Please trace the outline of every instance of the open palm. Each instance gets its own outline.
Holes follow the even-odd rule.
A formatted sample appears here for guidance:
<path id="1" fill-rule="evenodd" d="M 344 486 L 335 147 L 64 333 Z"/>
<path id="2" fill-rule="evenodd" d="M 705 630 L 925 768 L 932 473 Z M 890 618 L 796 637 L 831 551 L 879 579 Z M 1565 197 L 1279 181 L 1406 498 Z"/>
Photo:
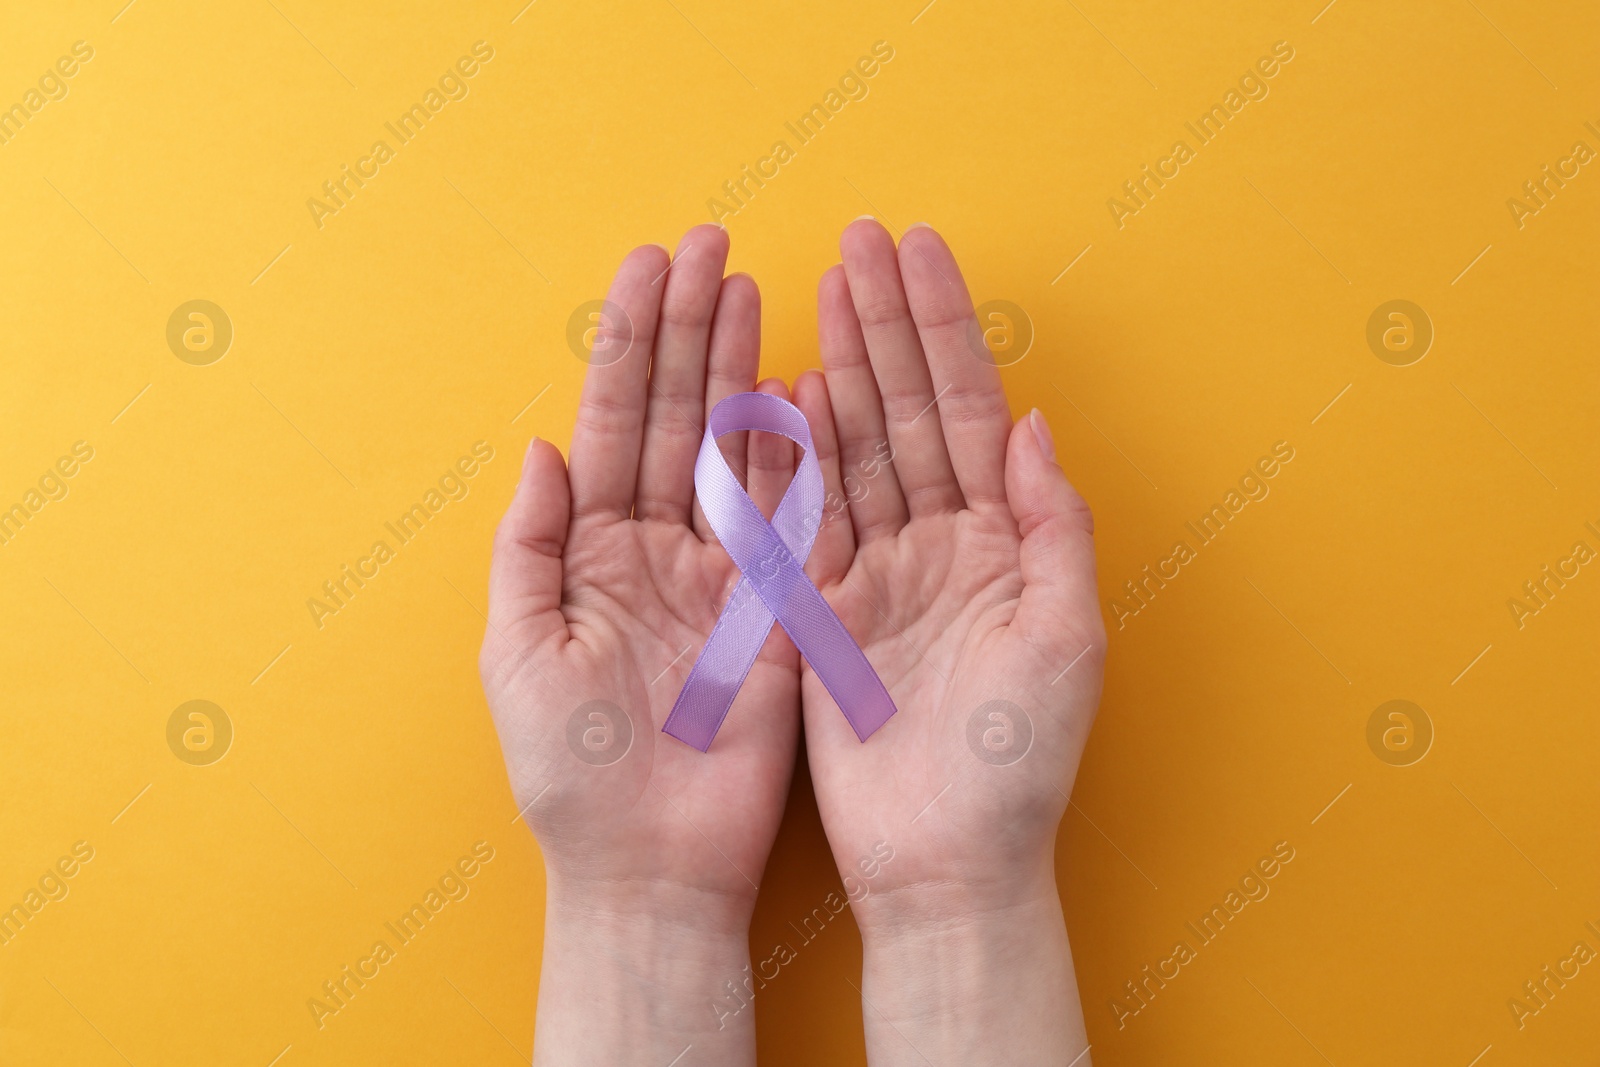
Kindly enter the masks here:
<path id="1" fill-rule="evenodd" d="M 860 744 L 817 677 L 807 670 L 801 681 L 811 771 L 824 824 L 842 874 L 872 877 L 857 916 L 868 918 L 877 900 L 902 890 L 948 897 L 953 912 L 982 899 L 1003 907 L 1007 894 L 1041 882 L 1017 877 L 1020 870 L 1051 864 L 1055 837 L 1098 700 L 1105 639 L 1096 601 L 1091 516 L 1057 464 L 1048 430 L 1036 411 L 1013 425 L 995 366 L 985 357 L 972 306 L 953 256 L 931 228 L 912 228 L 896 248 L 888 232 L 871 220 L 854 223 L 842 238 L 843 264 L 824 275 L 818 296 L 824 377 L 808 373 L 795 384 L 796 401 L 812 425 L 828 488 L 849 506 L 825 523 L 809 569 L 884 681 L 899 711 L 867 744 Z M 886 844 L 893 861 L 853 870 L 856 861 L 883 855 Z"/>
<path id="2" fill-rule="evenodd" d="M 692 474 L 706 412 L 719 398 L 754 388 L 759 346 L 759 296 L 749 276 L 723 277 L 729 239 L 718 227 L 691 229 L 671 262 L 658 246 L 636 248 L 619 268 L 595 342 L 573 436 L 570 474 L 557 448 L 539 439 L 530 444 L 518 490 L 497 532 L 481 670 L 517 803 L 539 840 L 552 881 L 646 891 L 666 887 L 692 908 L 697 895 L 748 915 L 781 815 L 793 766 L 798 730 L 798 663 L 793 647 L 779 636 L 767 641 L 710 753 L 703 754 L 659 731 L 738 574 L 694 503 Z M 765 435 L 730 435 L 723 444 L 735 469 L 746 469 L 752 498 L 770 515 L 793 472 L 793 446 Z M 781 382 L 762 382 L 760 389 L 788 397 Z"/>

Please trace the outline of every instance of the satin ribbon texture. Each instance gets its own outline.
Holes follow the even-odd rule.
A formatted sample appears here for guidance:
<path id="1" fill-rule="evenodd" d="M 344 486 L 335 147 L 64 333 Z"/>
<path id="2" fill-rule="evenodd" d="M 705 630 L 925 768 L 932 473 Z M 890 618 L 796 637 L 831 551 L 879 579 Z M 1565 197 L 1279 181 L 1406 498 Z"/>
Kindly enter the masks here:
<path id="1" fill-rule="evenodd" d="M 741 572 L 741 578 L 695 661 L 662 731 L 704 752 L 708 749 L 774 624 L 781 624 L 832 696 L 862 742 L 894 714 L 896 707 L 872 665 L 802 568 L 820 528 L 824 498 L 823 480 L 809 428 L 802 412 L 783 398 L 749 391 L 724 398 L 712 409 L 695 467 L 695 485 L 701 507 L 714 532 Z M 795 475 L 769 523 L 728 466 L 716 442 L 721 435 L 746 430 L 768 431 L 789 438 L 805 450 Z"/>

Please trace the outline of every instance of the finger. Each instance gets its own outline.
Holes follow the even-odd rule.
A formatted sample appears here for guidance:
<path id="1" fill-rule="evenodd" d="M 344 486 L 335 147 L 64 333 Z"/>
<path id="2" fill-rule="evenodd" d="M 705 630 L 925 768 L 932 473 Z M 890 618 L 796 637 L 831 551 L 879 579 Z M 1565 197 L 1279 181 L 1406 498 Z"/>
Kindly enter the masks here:
<path id="1" fill-rule="evenodd" d="M 489 578 L 489 634 L 486 638 L 486 653 L 500 642 L 510 642 L 520 655 L 558 634 L 566 635 L 566 623 L 562 611 L 562 560 L 567 534 L 570 507 L 567 470 L 558 448 L 535 437 L 530 443 L 515 493 L 496 531 Z"/>
<path id="2" fill-rule="evenodd" d="M 898 258 L 909 306 L 932 375 L 944 438 L 959 487 L 969 508 L 1005 501 L 1005 458 L 1012 422 L 998 370 L 988 356 L 967 289 L 953 255 L 940 235 L 925 225 L 909 229 L 899 244 Z"/>
<path id="3" fill-rule="evenodd" d="M 874 219 L 853 222 L 841 239 L 841 253 L 851 295 L 882 400 L 882 406 L 899 482 L 911 515 L 961 509 L 964 504 L 946 448 L 940 422 L 940 413 L 929 370 L 906 298 L 893 239 Z"/>
<path id="4" fill-rule="evenodd" d="M 693 494 L 692 466 L 703 434 L 707 354 L 713 318 L 728 252 L 728 234 L 718 226 L 706 224 L 691 229 L 684 237 L 665 278 L 656 341 L 653 352 L 638 482 L 634 504 L 634 517 L 688 524 Z"/>
<path id="5" fill-rule="evenodd" d="M 839 446 L 842 490 L 848 502 L 856 544 L 898 532 L 908 520 L 908 510 L 891 456 L 882 403 L 843 266 L 836 266 L 824 273 L 819 286 L 819 343 Z"/>
<path id="6" fill-rule="evenodd" d="M 839 578 L 847 571 L 854 554 L 855 544 L 840 472 L 838 441 L 825 376 L 815 371 L 806 371 L 795 382 L 794 401 L 805 416 L 811 431 L 815 453 L 823 475 L 824 495 L 821 525 L 806 568 L 814 581 Z"/>
<path id="7" fill-rule="evenodd" d="M 607 298 L 627 316 L 623 323 L 603 323 L 596 339 L 596 350 L 623 348 L 622 357 L 606 350 L 604 365 L 592 360 L 586 374 L 573 435 L 570 463 L 573 514 L 581 516 L 607 512 L 628 518 L 633 504 L 646 405 L 647 378 L 661 300 L 662 278 L 669 261 L 665 248 L 649 244 L 631 251 L 620 267 Z"/>
<path id="8" fill-rule="evenodd" d="M 793 477 L 795 466 L 795 445 L 787 438 L 775 433 L 755 432 L 748 434 L 748 493 L 769 522 Z M 790 400 L 789 390 L 781 379 L 769 378 L 761 381 L 756 387 L 756 391 Z"/>
<path id="9" fill-rule="evenodd" d="M 1053 655 L 1070 657 L 1089 647 L 1092 655 L 1103 654 L 1105 644 L 1097 601 L 1092 517 L 1086 503 L 1069 482 L 1055 458 L 1053 440 L 1043 415 L 1036 409 L 1017 422 L 1009 438 L 1005 474 L 1008 500 L 1022 538 L 1020 562 L 1024 588 L 1012 625 L 1033 643 Z"/>
<path id="10" fill-rule="evenodd" d="M 754 279 L 742 272 L 723 279 L 711 331 L 704 410 L 708 414 L 719 401 L 733 394 L 754 389 L 759 361 L 760 331 L 760 295 Z M 747 433 L 739 432 L 719 438 L 719 446 L 732 471 L 742 484 L 746 479 Z M 693 505 L 692 525 L 703 541 L 714 540 L 714 535 L 698 502 Z"/>

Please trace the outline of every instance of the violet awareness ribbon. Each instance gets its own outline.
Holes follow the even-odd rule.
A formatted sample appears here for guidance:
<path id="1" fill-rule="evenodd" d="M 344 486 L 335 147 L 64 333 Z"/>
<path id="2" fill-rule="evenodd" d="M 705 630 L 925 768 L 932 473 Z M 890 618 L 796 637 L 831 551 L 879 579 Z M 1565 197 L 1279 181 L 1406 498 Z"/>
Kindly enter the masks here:
<path id="1" fill-rule="evenodd" d="M 803 570 L 821 523 L 824 487 L 806 417 L 793 404 L 773 395 L 751 392 L 731 395 L 713 407 L 695 466 L 695 491 L 708 522 L 741 572 L 741 578 L 694 663 L 662 731 L 706 752 L 758 655 L 774 622 L 781 624 L 839 706 L 860 740 L 864 741 L 896 712 L 885 686 L 854 639 Z M 805 449 L 795 475 L 769 524 L 728 466 L 716 442 L 724 434 L 751 429 L 781 434 Z"/>

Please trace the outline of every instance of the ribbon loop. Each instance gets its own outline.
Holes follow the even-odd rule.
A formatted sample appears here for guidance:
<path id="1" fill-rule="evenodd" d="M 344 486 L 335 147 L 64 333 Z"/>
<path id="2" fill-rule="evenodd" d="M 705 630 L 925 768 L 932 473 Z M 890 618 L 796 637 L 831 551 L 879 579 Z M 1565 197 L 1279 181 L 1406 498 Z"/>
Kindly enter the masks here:
<path id="1" fill-rule="evenodd" d="M 774 622 L 782 626 L 838 704 L 860 740 L 864 741 L 897 710 L 886 689 L 860 648 L 803 570 L 821 523 L 824 486 L 808 424 L 798 408 L 779 397 L 754 392 L 731 395 L 718 403 L 711 412 L 695 467 L 696 491 L 708 522 L 741 572 L 740 580 L 695 661 L 662 731 L 706 752 L 757 657 Z M 716 441 L 723 434 L 753 430 L 773 432 L 791 439 L 805 452 L 770 524 L 729 469 Z"/>

